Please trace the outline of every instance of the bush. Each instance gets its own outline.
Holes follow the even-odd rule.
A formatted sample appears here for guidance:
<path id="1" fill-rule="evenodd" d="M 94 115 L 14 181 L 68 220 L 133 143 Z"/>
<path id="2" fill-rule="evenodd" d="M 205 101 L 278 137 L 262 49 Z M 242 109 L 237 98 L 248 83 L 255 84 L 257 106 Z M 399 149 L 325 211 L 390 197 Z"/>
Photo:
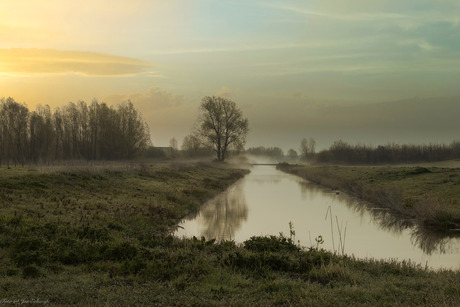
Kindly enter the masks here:
<path id="1" fill-rule="evenodd" d="M 254 236 L 244 242 L 244 246 L 247 250 L 264 252 L 265 251 L 277 252 L 284 251 L 298 251 L 301 249 L 293 243 L 292 239 L 281 236 L 277 237 L 278 236 L 258 237 Z"/>

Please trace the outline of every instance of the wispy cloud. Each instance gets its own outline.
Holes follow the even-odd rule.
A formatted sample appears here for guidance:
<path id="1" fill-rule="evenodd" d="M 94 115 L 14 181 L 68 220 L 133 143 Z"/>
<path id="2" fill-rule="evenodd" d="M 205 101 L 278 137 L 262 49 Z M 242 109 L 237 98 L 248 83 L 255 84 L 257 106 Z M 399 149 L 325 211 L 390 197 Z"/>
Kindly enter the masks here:
<path id="1" fill-rule="evenodd" d="M 150 113 L 154 110 L 165 109 L 179 106 L 182 104 L 184 97 L 181 95 L 173 94 L 165 90 L 161 89 L 157 87 L 151 87 L 148 91 L 144 93 L 122 94 L 113 94 L 105 98 L 104 101 L 114 104 L 129 100 L 138 105 L 148 113 Z"/>
<path id="2" fill-rule="evenodd" d="M 357 12 L 359 13 L 350 12 L 336 13 L 317 10 L 313 10 L 302 8 L 302 7 L 284 4 L 265 3 L 261 3 L 263 6 L 275 9 L 287 11 L 292 12 L 297 14 L 320 17 L 339 20 L 358 21 L 373 21 L 377 20 L 400 19 L 406 19 L 412 17 L 409 15 L 397 13 L 379 13 Z"/>
<path id="3" fill-rule="evenodd" d="M 419 48 L 424 51 L 430 52 L 434 51 L 439 50 L 442 48 L 431 44 L 424 39 L 416 38 L 412 39 L 410 39 L 404 40 L 398 43 L 402 46 L 415 46 Z"/>
<path id="4" fill-rule="evenodd" d="M 419 28 L 424 25 L 439 23 L 446 23 L 450 24 L 454 27 L 458 27 L 460 23 L 459 15 L 460 11 L 460 2 L 456 1 L 443 1 L 445 5 L 434 5 L 433 1 L 425 0 L 414 2 L 410 5 L 402 3 L 384 1 L 376 0 L 371 2 L 367 1 L 355 0 L 344 2 L 322 0 L 320 1 L 299 2 L 293 1 L 276 1 L 271 3 L 267 1 L 259 2 L 259 6 L 287 13 L 287 17 L 280 19 L 286 22 L 299 22 L 299 19 L 293 18 L 295 15 L 309 17 L 315 17 L 326 22 L 336 21 L 351 22 L 371 22 L 373 27 L 377 23 L 384 23 L 388 26 L 395 25 L 404 30 L 411 31 Z M 309 22 L 309 18 L 302 21 Z"/>
<path id="5" fill-rule="evenodd" d="M 293 66 L 295 65 L 288 66 L 271 71 L 255 72 L 250 75 L 257 76 L 263 75 L 266 76 L 282 76 L 299 75 L 329 72 L 345 73 L 349 76 L 355 74 L 359 75 L 370 74 L 395 74 L 403 72 L 406 73 L 420 74 L 435 73 L 456 73 L 460 72 L 458 62 L 454 59 L 439 60 L 423 59 L 421 60 L 416 60 L 407 63 L 387 61 L 356 64 L 336 64 L 309 66 L 303 65 Z"/>
<path id="6" fill-rule="evenodd" d="M 152 74 L 152 64 L 137 59 L 91 52 L 73 51 L 64 51 L 48 49 L 0 49 L 0 61 L 1 73 L 5 74 L 16 75 L 56 74 L 76 74 L 90 76 L 126 76 L 142 74 Z"/>
<path id="7" fill-rule="evenodd" d="M 331 47 L 350 42 L 351 41 L 331 40 L 318 41 L 302 43 L 290 43 L 282 44 L 284 43 L 262 44 L 241 44 L 237 46 L 231 46 L 200 48 L 173 49 L 167 50 L 159 50 L 150 52 L 153 54 L 183 54 L 206 53 L 236 52 L 253 51 L 278 50 L 299 49 L 308 48 L 312 48 Z"/>
<path id="8" fill-rule="evenodd" d="M 226 86 L 222 86 L 216 93 L 216 97 L 217 96 L 228 98 L 232 98 L 233 94 L 233 92 L 230 88 Z"/>

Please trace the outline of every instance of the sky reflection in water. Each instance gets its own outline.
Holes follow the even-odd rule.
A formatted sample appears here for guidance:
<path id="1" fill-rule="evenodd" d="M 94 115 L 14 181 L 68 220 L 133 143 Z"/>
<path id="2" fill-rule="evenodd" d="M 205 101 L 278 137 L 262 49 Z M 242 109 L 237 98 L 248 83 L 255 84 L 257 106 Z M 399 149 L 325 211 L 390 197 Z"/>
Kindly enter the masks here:
<path id="1" fill-rule="evenodd" d="M 315 238 L 321 235 L 324 241 L 321 247 L 339 253 L 343 252 L 361 258 L 368 258 L 410 260 L 434 268 L 447 268 L 460 269 L 460 238 L 443 237 L 413 228 L 410 222 L 395 218 L 389 211 L 380 209 L 369 209 L 357 200 L 342 193 L 337 194 L 333 191 L 318 186 L 295 176 L 278 171 L 272 166 L 254 166 L 248 176 L 233 185 L 225 192 L 206 203 L 197 215 L 183 221 L 176 233 L 177 236 L 215 238 L 219 240 L 233 240 L 240 243 L 255 235 L 278 235 L 282 232 L 289 237 L 289 222 L 293 223 L 296 235 L 295 240 L 305 247 L 316 246 Z"/>

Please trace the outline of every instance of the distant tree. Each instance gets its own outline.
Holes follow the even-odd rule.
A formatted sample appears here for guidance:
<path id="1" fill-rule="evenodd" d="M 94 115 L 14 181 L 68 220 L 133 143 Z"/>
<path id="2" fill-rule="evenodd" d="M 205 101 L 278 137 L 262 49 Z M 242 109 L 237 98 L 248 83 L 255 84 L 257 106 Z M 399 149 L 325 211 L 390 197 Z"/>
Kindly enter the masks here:
<path id="1" fill-rule="evenodd" d="M 269 148 L 269 156 L 276 158 L 282 158 L 284 155 L 284 153 L 282 149 L 278 147 L 272 147 L 274 148 Z"/>
<path id="2" fill-rule="evenodd" d="M 304 137 L 301 141 L 300 149 L 302 154 L 305 156 L 308 154 L 309 150 L 308 144 L 308 140 L 305 138 Z"/>
<path id="3" fill-rule="evenodd" d="M 295 150 L 291 148 L 291 149 L 288 150 L 287 156 L 290 158 L 297 158 L 298 156 L 297 150 L 296 152 Z"/>
<path id="4" fill-rule="evenodd" d="M 121 104 L 117 107 L 118 116 L 120 120 L 119 127 L 119 132 L 121 137 L 121 141 L 120 145 L 122 158 L 132 159 L 135 156 L 147 148 L 151 143 L 148 125 L 142 118 L 139 112 L 134 107 L 133 103 L 129 100 Z M 176 143 L 175 150 L 177 150 L 177 140 Z"/>
<path id="5" fill-rule="evenodd" d="M 54 151 L 56 139 L 56 135 L 53 123 L 52 113 L 49 105 L 42 106 L 38 104 L 37 111 L 38 115 L 42 118 L 41 125 L 39 133 L 40 137 L 39 154 L 41 161 L 49 163 L 51 161 L 55 159 L 55 151 Z M 29 122 L 29 126 L 31 125 Z"/>
<path id="6" fill-rule="evenodd" d="M 176 138 L 174 137 L 172 138 L 171 138 L 169 142 L 170 148 L 170 155 L 173 160 L 175 158 L 178 151 L 178 143 Z"/>
<path id="7" fill-rule="evenodd" d="M 12 98 L 10 97 L 6 99 L 1 98 L 1 107 L 0 114 L 2 130 L 1 144 L 2 157 L 9 162 L 13 161 L 15 165 L 20 162 L 23 166 L 28 156 L 28 128 L 29 112 L 26 105 L 17 102 Z"/>
<path id="8" fill-rule="evenodd" d="M 316 141 L 312 138 L 310 137 L 308 141 L 306 138 L 303 138 L 301 142 L 301 147 L 300 149 L 305 158 L 308 159 L 312 158 L 315 154 L 316 146 Z"/>
<path id="9" fill-rule="evenodd" d="M 18 103 L 12 98 L 0 98 L 0 164 L 4 162 L 24 165 L 27 162 L 41 163 L 55 160 L 76 159 L 131 159 L 146 149 L 150 144 L 149 128 L 146 123 L 130 101 L 124 102 L 116 107 L 94 101 L 89 107 L 83 100 L 75 104 L 71 102 L 61 108 L 57 108 L 52 113 L 49 106 L 37 106 L 37 110 L 30 112 L 25 104 Z M 177 141 L 174 149 L 177 151 Z"/>
<path id="10" fill-rule="evenodd" d="M 44 130 L 43 128 L 44 126 L 44 121 L 42 117 L 35 111 L 30 114 L 29 119 L 29 149 L 30 157 L 36 164 L 41 158 L 41 146 L 44 142 L 44 138 L 47 136 L 43 134 Z"/>
<path id="11" fill-rule="evenodd" d="M 281 148 L 277 147 L 269 147 L 267 148 L 263 146 L 258 146 L 260 147 L 252 147 L 247 149 L 245 153 L 252 155 L 269 157 L 270 158 L 279 159 L 283 158 L 284 154 L 283 150 Z"/>
<path id="12" fill-rule="evenodd" d="M 198 155 L 201 145 L 198 139 L 193 135 L 187 135 L 183 140 L 181 148 L 185 156 L 189 157 L 193 157 Z"/>
<path id="13" fill-rule="evenodd" d="M 212 149 L 216 154 L 217 160 L 222 161 L 226 159 L 228 150 L 231 148 L 240 149 L 244 146 L 247 134 L 249 130 L 248 125 L 248 119 L 244 118 L 241 110 L 237 108 L 236 103 L 228 99 L 214 96 L 211 97 L 207 96 L 202 99 L 198 121 L 199 124 L 194 133 L 195 137 L 205 146 Z"/>
<path id="14" fill-rule="evenodd" d="M 189 157 L 210 157 L 210 156 L 214 155 L 214 151 L 207 147 L 202 146 L 199 140 L 192 134 L 190 134 L 185 137 L 182 143 L 181 150 L 184 156 Z"/>
<path id="15" fill-rule="evenodd" d="M 316 140 L 310 137 L 309 140 L 309 151 L 311 155 L 314 155 L 316 152 Z"/>

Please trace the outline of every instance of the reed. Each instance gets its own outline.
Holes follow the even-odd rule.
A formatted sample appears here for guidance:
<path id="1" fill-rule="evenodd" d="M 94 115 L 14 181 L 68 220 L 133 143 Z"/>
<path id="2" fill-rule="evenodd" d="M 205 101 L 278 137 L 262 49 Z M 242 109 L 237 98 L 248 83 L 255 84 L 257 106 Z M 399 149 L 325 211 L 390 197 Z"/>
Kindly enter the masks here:
<path id="1" fill-rule="evenodd" d="M 335 245 L 334 234 L 332 207 L 328 206 L 326 213 L 325 219 L 326 221 L 329 215 L 330 220 L 331 230 L 331 234 L 332 240 L 333 250 L 335 254 L 345 255 L 345 248 L 346 232 L 348 223 L 347 221 L 344 228 L 342 221 L 339 226 L 339 223 L 338 218 L 336 215 L 335 218 L 336 224 L 338 236 L 339 236 L 339 243 L 336 249 Z"/>

